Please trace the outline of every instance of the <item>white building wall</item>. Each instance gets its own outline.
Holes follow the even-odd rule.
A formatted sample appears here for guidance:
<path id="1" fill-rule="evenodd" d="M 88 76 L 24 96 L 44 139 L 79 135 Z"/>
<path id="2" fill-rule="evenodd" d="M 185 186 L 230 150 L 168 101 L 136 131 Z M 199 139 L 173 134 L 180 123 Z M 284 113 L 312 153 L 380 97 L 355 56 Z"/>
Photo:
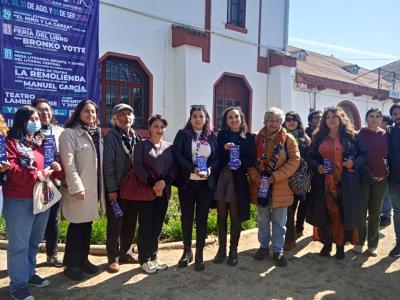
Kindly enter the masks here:
<path id="1" fill-rule="evenodd" d="M 211 30 L 218 34 L 211 34 L 211 63 L 202 63 L 202 53 L 201 48 L 185 45 L 172 49 L 172 33 L 171 24 L 176 23 L 183 23 L 193 27 L 205 28 L 205 0 L 148 0 L 144 1 L 136 0 L 100 0 L 100 30 L 99 45 L 100 57 L 108 52 L 112 52 L 139 57 L 153 75 L 153 114 L 164 114 L 169 122 L 165 140 L 172 141 L 178 129 L 182 128 L 189 116 L 190 104 L 205 104 L 213 119 L 213 86 L 224 72 L 233 73 L 245 76 L 253 91 L 252 108 L 252 131 L 259 130 L 262 126 L 262 118 L 267 106 L 267 87 L 268 75 L 257 71 L 259 8 L 259 1 L 252 0 L 247 2 L 246 13 L 246 24 L 247 34 L 225 29 L 225 24 L 227 20 L 227 1 L 223 0 L 212 1 L 211 18 Z M 272 45 L 276 48 L 283 48 L 284 34 L 284 1 L 263 0 L 263 19 L 267 19 L 262 24 L 262 45 Z M 105 3 L 111 3 L 126 9 L 111 6 Z M 159 20 L 158 17 L 165 18 L 169 20 Z M 155 16 L 146 16 L 138 12 Z M 241 38 L 247 42 L 237 41 Z M 222 34 L 229 37 L 217 35 Z M 270 89 L 275 88 L 270 85 Z"/>
<path id="2" fill-rule="evenodd" d="M 389 115 L 389 110 L 393 102 L 392 100 L 382 101 L 372 100 L 372 96 L 366 96 L 354 97 L 352 93 L 341 95 L 339 90 L 325 89 L 327 90 L 318 91 L 316 98 L 316 109 L 323 111 L 327 107 L 337 105 L 341 102 L 346 100 L 352 102 L 356 106 L 360 116 L 362 126 L 365 126 L 365 115 L 369 108 L 378 107 L 383 111 L 383 114 Z M 297 111 L 306 125 L 307 119 L 314 96 L 313 91 L 307 89 L 305 85 L 301 85 L 302 91 L 295 87 L 298 85 L 293 81 L 292 101 L 293 105 L 293 109 Z"/>

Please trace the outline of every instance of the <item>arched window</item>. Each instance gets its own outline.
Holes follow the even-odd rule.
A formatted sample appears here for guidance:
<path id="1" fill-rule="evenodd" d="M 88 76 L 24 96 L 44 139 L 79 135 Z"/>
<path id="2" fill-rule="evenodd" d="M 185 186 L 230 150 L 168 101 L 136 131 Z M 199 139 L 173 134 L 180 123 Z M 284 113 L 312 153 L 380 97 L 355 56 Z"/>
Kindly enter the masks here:
<path id="1" fill-rule="evenodd" d="M 351 102 L 346 100 L 339 103 L 338 106 L 343 109 L 343 110 L 346 114 L 350 120 L 356 130 L 360 130 L 361 128 L 361 120 L 357 107 Z"/>
<path id="2" fill-rule="evenodd" d="M 228 108 L 232 106 L 240 106 L 245 115 L 247 123 L 250 129 L 251 122 L 250 118 L 251 106 L 251 99 L 252 91 L 245 78 L 240 75 L 236 76 L 233 74 L 221 76 L 214 86 L 214 128 L 217 133 L 221 128 L 220 122 L 222 118 L 223 112 Z"/>
<path id="3" fill-rule="evenodd" d="M 100 64 L 99 68 L 100 88 L 100 94 L 102 113 L 102 118 L 101 123 L 109 127 L 112 116 L 112 110 L 115 105 L 122 103 L 128 104 L 134 109 L 135 119 L 134 128 L 147 128 L 147 122 L 150 112 L 150 102 L 149 77 L 146 71 L 137 60 L 114 56 L 107 56 Z"/>

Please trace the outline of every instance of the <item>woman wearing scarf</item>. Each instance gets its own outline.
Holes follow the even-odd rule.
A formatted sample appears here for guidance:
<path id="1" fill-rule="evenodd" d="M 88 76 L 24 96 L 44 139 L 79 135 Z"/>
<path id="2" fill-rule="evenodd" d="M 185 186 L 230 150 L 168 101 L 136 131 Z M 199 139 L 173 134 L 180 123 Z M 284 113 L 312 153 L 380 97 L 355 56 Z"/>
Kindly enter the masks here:
<path id="1" fill-rule="evenodd" d="M 59 213 L 61 201 L 60 200 L 50 208 L 50 214 L 45 233 L 47 259 L 47 263 L 52 264 L 57 267 L 62 267 L 63 264 L 61 259 L 58 255 L 59 222 Z M 56 152 L 58 156 L 59 142 L 59 138 L 64 129 L 58 126 L 58 122 L 54 117 L 52 113 L 52 109 L 49 102 L 45 99 L 41 98 L 37 98 L 30 104 L 34 107 L 40 112 L 41 131 L 46 137 L 51 135 L 55 139 L 56 145 Z M 60 187 L 60 181 L 56 180 L 56 185 L 59 190 Z"/>
<path id="2" fill-rule="evenodd" d="M 7 250 L 7 261 L 10 280 L 10 291 L 13 299 L 35 299 L 27 290 L 27 286 L 40 287 L 48 286 L 50 282 L 36 275 L 36 255 L 39 249 L 39 244 L 43 238 L 50 211 L 49 210 L 33 215 L 33 192 L 35 184 L 49 177 L 55 183 L 55 179 L 62 180 L 63 172 L 60 165 L 56 162 L 52 163 L 51 167 L 44 168 L 44 147 L 45 137 L 40 131 L 41 126 L 39 112 L 31 106 L 23 106 L 16 112 L 12 126 L 6 138 L 6 147 L 10 167 L 6 174 L 7 178 L 3 185 L 4 201 L 4 216 L 9 244 Z"/>
<path id="3" fill-rule="evenodd" d="M 65 178 L 61 183 L 62 202 L 61 203 L 61 216 L 70 222 L 67 234 L 66 248 L 63 262 L 65 267 L 64 275 L 74 280 L 81 280 L 85 277 L 85 273 L 94 274 L 98 272 L 99 268 L 91 263 L 88 259 L 91 237 L 92 225 L 93 221 L 99 219 L 98 202 L 100 200 L 102 211 L 105 212 L 105 204 L 102 169 L 103 153 L 103 147 L 100 128 L 96 127 L 101 123 L 97 120 L 98 114 L 98 107 L 92 100 L 85 100 L 79 103 L 71 117 L 64 125 L 65 130 L 60 137 L 60 155 L 62 164 L 65 170 Z"/>
<path id="4" fill-rule="evenodd" d="M 256 136 L 256 158 L 254 166 L 248 169 L 248 173 L 250 181 L 250 195 L 252 204 L 257 205 L 258 229 L 259 227 L 258 238 L 260 243 L 260 247 L 256 253 L 255 260 L 262 260 L 269 252 L 270 241 L 272 241 L 273 258 L 277 263 L 278 266 L 286 266 L 287 262 L 283 254 L 283 250 L 286 232 L 287 208 L 293 204 L 293 199 L 294 195 L 288 183 L 288 178 L 293 175 L 300 165 L 300 153 L 297 146 L 295 137 L 287 133 L 285 129 L 281 127 L 284 117 L 284 112 L 280 109 L 276 107 L 269 108 L 264 116 L 264 126 Z M 261 183 L 263 179 L 270 184 L 268 192 L 259 193 Z M 284 146 L 286 142 L 287 154 Z M 271 222 L 272 224 L 272 236 L 271 233 Z"/>
<path id="5" fill-rule="evenodd" d="M 294 201 L 292 206 L 288 207 L 288 213 L 286 226 L 287 228 L 284 250 L 289 252 L 296 244 L 296 239 L 303 235 L 305 217 L 306 215 L 307 202 L 306 201 L 306 194 L 302 195 L 294 195 Z M 285 121 L 283 125 L 287 132 L 295 137 L 300 153 L 302 159 L 306 158 L 307 151 L 310 145 L 311 141 L 305 132 L 305 129 L 299 114 L 293 111 L 289 111 L 291 112 L 286 113 Z M 295 224 L 295 216 L 298 203 L 300 208 L 298 208 L 296 225 Z"/>

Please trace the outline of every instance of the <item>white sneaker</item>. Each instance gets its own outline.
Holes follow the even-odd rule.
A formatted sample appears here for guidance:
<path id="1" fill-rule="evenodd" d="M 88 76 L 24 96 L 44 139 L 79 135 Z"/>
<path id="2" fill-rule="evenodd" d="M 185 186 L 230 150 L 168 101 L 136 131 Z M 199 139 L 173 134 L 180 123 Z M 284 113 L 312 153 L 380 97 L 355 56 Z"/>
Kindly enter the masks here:
<path id="1" fill-rule="evenodd" d="M 378 256 L 378 252 L 376 248 L 368 248 L 368 251 L 369 255 L 374 257 Z"/>
<path id="2" fill-rule="evenodd" d="M 362 246 L 360 245 L 355 245 L 353 249 L 351 250 L 355 253 L 359 253 L 357 254 L 362 253 Z"/>
<path id="3" fill-rule="evenodd" d="M 159 269 L 150 261 L 147 262 L 143 264 L 142 264 L 140 268 L 144 271 L 149 274 L 155 274 Z"/>
<path id="4" fill-rule="evenodd" d="M 160 270 L 165 270 L 169 267 L 168 266 L 166 263 L 162 262 L 157 259 L 153 261 L 151 261 L 152 264 Z"/>

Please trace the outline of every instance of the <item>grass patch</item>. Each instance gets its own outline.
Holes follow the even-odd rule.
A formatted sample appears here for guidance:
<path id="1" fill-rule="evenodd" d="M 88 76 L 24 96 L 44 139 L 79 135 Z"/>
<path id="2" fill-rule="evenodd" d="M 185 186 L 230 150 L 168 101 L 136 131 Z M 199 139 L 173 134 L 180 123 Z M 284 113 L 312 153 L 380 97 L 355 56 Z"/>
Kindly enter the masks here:
<path id="1" fill-rule="evenodd" d="M 172 190 L 172 196 L 170 200 L 163 227 L 160 240 L 164 243 L 167 242 L 182 241 L 181 220 L 180 221 L 181 213 L 177 188 L 173 187 Z M 101 214 L 99 220 L 93 222 L 91 240 L 91 244 L 104 245 L 106 241 L 107 221 L 105 215 Z M 207 234 L 213 236 L 217 236 L 217 213 L 216 209 L 210 209 L 207 227 Z M 242 223 L 242 230 L 246 230 L 256 228 L 257 214 L 256 206 L 251 205 L 251 219 Z M 59 226 L 60 226 L 59 243 L 65 243 L 66 241 L 67 230 L 69 225 L 69 221 L 60 221 Z M 0 239 L 6 239 L 5 220 L 1 216 L 0 221 Z M 192 233 L 192 239 L 196 240 L 196 235 L 195 224 Z M 230 219 L 228 216 L 228 232 L 230 232 Z M 136 243 L 137 234 L 134 242 Z"/>

